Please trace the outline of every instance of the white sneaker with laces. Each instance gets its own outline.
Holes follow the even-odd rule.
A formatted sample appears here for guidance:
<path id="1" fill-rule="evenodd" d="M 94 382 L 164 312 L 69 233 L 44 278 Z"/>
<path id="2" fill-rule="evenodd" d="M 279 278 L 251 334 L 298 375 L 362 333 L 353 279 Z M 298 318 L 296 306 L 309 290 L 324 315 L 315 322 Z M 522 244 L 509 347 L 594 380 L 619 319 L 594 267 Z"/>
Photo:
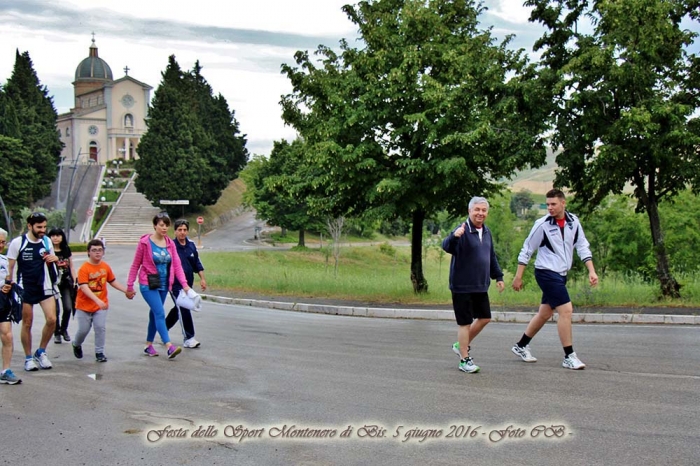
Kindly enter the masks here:
<path id="1" fill-rule="evenodd" d="M 200 346 L 200 342 L 198 342 L 194 337 L 184 341 L 183 346 L 186 348 L 197 348 Z"/>
<path id="2" fill-rule="evenodd" d="M 25 363 L 24 368 L 25 371 L 38 371 L 39 368 L 34 358 L 33 357 L 31 358 L 25 359 Z"/>
<path id="3" fill-rule="evenodd" d="M 38 359 L 39 364 L 40 368 L 45 370 L 52 369 L 52 364 L 48 358 L 47 354 L 48 353 L 44 352 L 37 356 L 35 354 L 35 359 Z"/>
<path id="4" fill-rule="evenodd" d="M 523 349 L 516 344 L 512 348 L 512 352 L 518 356 L 524 361 L 529 363 L 533 363 L 538 360 L 532 355 L 528 344 Z"/>
<path id="5" fill-rule="evenodd" d="M 584 369 L 586 366 L 577 356 L 575 352 L 564 358 L 562 365 L 562 367 L 569 369 L 576 370 Z"/>

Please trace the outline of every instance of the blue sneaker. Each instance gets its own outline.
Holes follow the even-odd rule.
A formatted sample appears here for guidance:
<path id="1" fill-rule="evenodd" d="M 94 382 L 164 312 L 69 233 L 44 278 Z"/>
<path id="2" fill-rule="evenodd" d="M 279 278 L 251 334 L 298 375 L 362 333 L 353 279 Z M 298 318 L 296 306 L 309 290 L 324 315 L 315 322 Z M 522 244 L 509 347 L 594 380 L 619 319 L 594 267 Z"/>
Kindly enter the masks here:
<path id="1" fill-rule="evenodd" d="M 39 352 L 39 350 L 37 350 L 34 355 L 34 359 L 38 361 L 40 368 L 46 370 L 52 369 L 52 364 L 48 358 L 46 351 Z"/>
<path id="2" fill-rule="evenodd" d="M 19 384 L 23 381 L 17 377 L 10 369 L 7 369 L 7 370 L 0 374 L 0 383 L 8 384 L 10 385 Z"/>

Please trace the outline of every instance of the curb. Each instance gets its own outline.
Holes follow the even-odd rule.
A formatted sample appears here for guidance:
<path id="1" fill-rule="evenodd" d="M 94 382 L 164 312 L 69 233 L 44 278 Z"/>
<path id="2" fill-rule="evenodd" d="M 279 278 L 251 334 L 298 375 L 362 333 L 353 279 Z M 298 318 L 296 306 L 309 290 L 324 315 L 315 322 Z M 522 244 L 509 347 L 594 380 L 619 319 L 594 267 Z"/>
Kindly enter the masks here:
<path id="1" fill-rule="evenodd" d="M 360 317 L 429 320 L 454 320 L 454 314 L 452 310 L 446 310 L 379 308 L 327 305 L 285 302 L 249 299 L 235 298 L 201 294 L 202 298 L 211 302 L 298 312 Z M 631 313 L 624 314 L 606 313 L 574 313 L 572 317 L 572 323 L 660 324 L 677 325 L 700 325 L 700 315 L 694 315 L 635 314 Z M 492 322 L 528 323 L 536 312 L 492 312 Z M 551 321 L 558 321 L 556 312 Z"/>

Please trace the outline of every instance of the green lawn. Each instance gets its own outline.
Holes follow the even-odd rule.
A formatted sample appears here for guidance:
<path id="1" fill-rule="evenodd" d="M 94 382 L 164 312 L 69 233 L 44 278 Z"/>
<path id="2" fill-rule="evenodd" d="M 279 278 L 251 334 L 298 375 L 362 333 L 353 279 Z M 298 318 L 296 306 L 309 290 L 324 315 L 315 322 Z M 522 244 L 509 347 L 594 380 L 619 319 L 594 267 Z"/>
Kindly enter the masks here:
<path id="1" fill-rule="evenodd" d="M 421 295 L 413 294 L 410 279 L 410 249 L 406 247 L 375 246 L 344 246 L 341 250 L 337 277 L 334 272 L 334 261 L 332 255 L 318 249 L 283 251 L 261 249 L 250 252 L 202 252 L 201 257 L 207 271 L 207 280 L 211 288 L 216 289 L 300 298 L 328 298 L 386 303 L 451 305 L 448 281 L 450 255 L 443 255 L 441 263 L 438 251 L 432 250 L 424 261 L 424 272 L 429 284 L 429 293 Z M 587 275 L 570 277 L 569 288 L 573 303 L 578 306 L 677 306 L 700 307 L 700 281 L 695 277 L 679 277 L 683 285 L 683 300 L 670 302 L 658 299 L 658 285 L 634 278 L 609 276 L 601 277 L 601 284 L 593 290 L 587 284 Z M 494 285 L 490 290 L 493 307 L 525 306 L 536 307 L 539 303 L 540 293 L 532 275 L 531 265 L 525 278 L 525 290 L 517 293 L 509 289 L 513 274 L 505 273 L 506 291 L 498 293 Z"/>

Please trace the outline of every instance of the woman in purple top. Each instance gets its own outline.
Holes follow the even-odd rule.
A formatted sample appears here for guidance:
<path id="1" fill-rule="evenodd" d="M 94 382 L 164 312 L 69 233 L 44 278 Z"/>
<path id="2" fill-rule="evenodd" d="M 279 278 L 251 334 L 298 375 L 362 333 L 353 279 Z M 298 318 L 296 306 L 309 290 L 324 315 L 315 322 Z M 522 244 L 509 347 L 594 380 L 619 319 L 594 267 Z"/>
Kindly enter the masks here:
<path id="1" fill-rule="evenodd" d="M 129 273 L 127 284 L 127 292 L 133 292 L 135 282 L 138 275 L 139 289 L 144 299 L 150 307 L 146 346 L 143 352 L 149 356 L 159 356 L 153 345 L 156 333 L 160 336 L 167 349 L 168 358 L 172 359 L 181 352 L 181 348 L 171 344 L 165 320 L 164 302 L 176 278 L 186 293 L 190 290 L 174 243 L 167 235 L 171 221 L 167 213 L 161 212 L 153 218 L 154 233 L 141 236 Z"/>

